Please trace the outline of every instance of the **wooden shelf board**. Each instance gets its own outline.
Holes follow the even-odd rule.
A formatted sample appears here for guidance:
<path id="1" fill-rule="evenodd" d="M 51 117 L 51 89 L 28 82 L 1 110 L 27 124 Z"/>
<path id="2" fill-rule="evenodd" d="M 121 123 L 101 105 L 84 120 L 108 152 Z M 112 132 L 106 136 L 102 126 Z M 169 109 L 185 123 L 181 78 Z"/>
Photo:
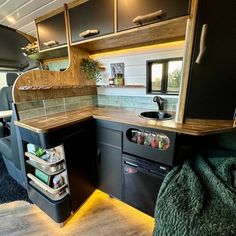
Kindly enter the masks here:
<path id="1" fill-rule="evenodd" d="M 145 86 L 143 85 L 97 85 L 97 87 L 106 88 L 145 88 Z"/>
<path id="2" fill-rule="evenodd" d="M 73 43 L 72 46 L 77 46 L 86 50 L 91 53 L 95 53 L 128 48 L 140 46 L 144 46 L 151 45 L 158 43 L 171 42 L 185 39 L 185 35 L 188 16 L 183 16 L 185 17 L 181 17 L 165 21 L 160 22 L 153 24 L 136 28 L 129 30 L 108 35 L 93 39 L 89 39 L 85 41 Z"/>
<path id="3" fill-rule="evenodd" d="M 57 86 L 53 85 L 51 86 L 47 85 L 35 86 L 30 86 L 26 85 L 28 86 L 20 86 L 18 89 L 18 90 L 23 91 L 30 91 L 47 90 L 51 90 L 68 89 L 73 89 L 89 87 L 92 88 L 90 87 L 95 87 L 95 84 L 94 86 L 88 85 L 90 86 L 80 85 L 65 85 Z"/>
<path id="4" fill-rule="evenodd" d="M 46 59 L 50 59 L 63 57 L 68 56 L 68 49 L 66 44 L 65 46 L 56 48 L 53 48 L 36 53 L 28 55 L 28 57 L 34 60 L 40 61 Z"/>

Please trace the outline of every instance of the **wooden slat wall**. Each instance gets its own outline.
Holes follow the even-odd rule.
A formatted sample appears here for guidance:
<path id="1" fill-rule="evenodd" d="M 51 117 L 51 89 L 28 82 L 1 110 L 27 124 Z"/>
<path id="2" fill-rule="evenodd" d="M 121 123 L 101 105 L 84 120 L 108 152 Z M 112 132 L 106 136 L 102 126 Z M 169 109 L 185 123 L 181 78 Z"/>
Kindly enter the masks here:
<path id="1" fill-rule="evenodd" d="M 23 74 L 19 77 L 14 85 L 13 90 L 13 100 L 15 103 L 38 100 L 43 99 L 49 99 L 65 97 L 96 94 L 95 81 L 88 80 L 84 79 L 80 72 L 80 61 L 84 58 L 88 57 L 88 53 L 82 49 L 69 47 L 69 51 L 70 65 L 66 71 L 62 72 L 58 71 L 36 70 L 32 70 L 27 72 Z M 56 86 L 60 89 L 34 90 L 18 90 L 22 86 L 47 86 L 51 87 Z"/>

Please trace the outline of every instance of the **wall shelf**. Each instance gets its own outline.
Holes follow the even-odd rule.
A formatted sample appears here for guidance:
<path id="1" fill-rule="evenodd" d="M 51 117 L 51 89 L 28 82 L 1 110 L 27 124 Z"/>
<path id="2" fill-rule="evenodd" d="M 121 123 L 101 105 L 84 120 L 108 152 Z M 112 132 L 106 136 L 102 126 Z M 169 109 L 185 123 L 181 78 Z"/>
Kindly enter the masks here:
<path id="1" fill-rule="evenodd" d="M 34 86 L 30 86 L 26 85 L 28 86 L 20 86 L 18 89 L 18 90 L 23 91 L 29 91 L 46 90 L 51 90 L 68 89 L 77 89 L 89 87 L 91 88 L 92 87 L 97 87 L 94 85 L 95 86 L 89 85 L 90 86 L 82 85 L 63 85 L 59 86 L 51 85 L 52 86 L 48 85 Z"/>
<path id="2" fill-rule="evenodd" d="M 53 48 L 35 53 L 28 55 L 28 57 L 34 60 L 41 61 L 41 60 L 57 58 L 64 57 L 68 56 L 68 49 L 67 45 L 64 45 L 60 47 Z"/>
<path id="3" fill-rule="evenodd" d="M 108 51 L 129 48 L 133 47 L 142 46 L 152 45 L 157 43 L 161 43 L 177 41 L 185 39 L 185 35 L 187 20 L 189 16 L 184 16 L 177 18 L 156 23 L 149 25 L 136 28 L 108 35 L 102 36 L 98 38 L 88 39 L 88 40 L 75 43 L 72 43 L 71 46 L 76 46 L 84 49 L 91 53 L 95 53 Z"/>
<path id="4" fill-rule="evenodd" d="M 143 85 L 97 85 L 97 87 L 104 88 L 145 88 L 145 86 Z"/>

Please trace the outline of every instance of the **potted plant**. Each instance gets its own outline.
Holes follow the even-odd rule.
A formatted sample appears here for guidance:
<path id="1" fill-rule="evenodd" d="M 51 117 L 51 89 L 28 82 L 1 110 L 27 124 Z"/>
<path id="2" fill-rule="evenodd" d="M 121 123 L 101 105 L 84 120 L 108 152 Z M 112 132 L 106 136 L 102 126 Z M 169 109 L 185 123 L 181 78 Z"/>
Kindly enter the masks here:
<path id="1" fill-rule="evenodd" d="M 94 60 L 90 58 L 85 58 L 81 60 L 80 67 L 81 72 L 82 72 L 86 79 L 90 80 L 94 80 L 99 81 L 101 78 L 101 70 L 103 69 L 98 61 Z"/>

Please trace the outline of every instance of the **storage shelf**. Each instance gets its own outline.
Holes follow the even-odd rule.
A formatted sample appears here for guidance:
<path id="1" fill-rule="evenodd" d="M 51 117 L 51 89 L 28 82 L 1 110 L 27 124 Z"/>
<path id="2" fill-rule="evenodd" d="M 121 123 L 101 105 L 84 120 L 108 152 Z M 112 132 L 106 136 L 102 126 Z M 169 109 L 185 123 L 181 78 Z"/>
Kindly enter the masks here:
<path id="1" fill-rule="evenodd" d="M 65 172 L 65 168 L 64 167 L 60 170 L 54 172 L 46 170 L 43 168 L 42 167 L 42 166 L 34 161 L 28 160 L 26 160 L 27 163 L 33 167 L 40 170 L 41 171 L 49 176 L 51 176 L 59 174 L 63 172 L 64 170 Z"/>
<path id="2" fill-rule="evenodd" d="M 80 85 L 69 85 L 57 86 L 53 85 L 51 86 L 47 85 L 35 86 L 30 86 L 26 85 L 28 86 L 20 86 L 18 89 L 18 90 L 23 91 L 45 90 L 50 90 L 67 89 L 74 89 L 90 87 L 95 87 L 95 84 L 94 86 L 92 85 L 88 86 Z"/>
<path id="3" fill-rule="evenodd" d="M 51 193 L 46 191 L 35 183 L 32 179 L 30 182 L 29 180 L 29 184 L 39 191 L 40 192 L 47 196 L 50 199 L 54 201 L 58 201 L 63 199 L 64 198 L 69 194 L 66 188 L 66 192 L 58 196 L 56 196 L 52 194 Z"/>
<path id="4" fill-rule="evenodd" d="M 57 58 L 64 57 L 68 56 L 68 49 L 67 45 L 66 45 L 55 48 L 52 48 L 42 51 L 28 55 L 28 57 L 34 60 L 41 61 L 41 60 Z"/>
<path id="5" fill-rule="evenodd" d="M 97 85 L 97 87 L 106 88 L 145 88 L 145 86 L 143 85 Z"/>
<path id="6" fill-rule="evenodd" d="M 99 37 L 100 38 L 87 39 L 89 40 L 73 43 L 72 42 L 71 46 L 77 46 L 86 50 L 91 53 L 105 52 L 107 51 L 123 49 L 134 47 L 151 45 L 159 43 L 163 43 L 176 41 L 183 40 L 185 37 L 186 28 L 188 16 L 184 16 L 173 19 L 160 22 L 145 26 L 139 27 L 132 29 Z"/>
<path id="7" fill-rule="evenodd" d="M 45 166 L 46 167 L 51 167 L 56 165 L 62 162 L 64 159 L 61 159 L 57 161 L 53 162 L 47 162 L 38 157 L 33 154 L 29 152 L 25 152 L 25 156 L 29 157 L 28 158 L 32 159 L 36 162 L 40 164 Z"/>
<path id="8" fill-rule="evenodd" d="M 30 184 L 36 188 L 47 196 L 51 199 L 55 201 L 58 200 L 62 199 L 65 196 L 62 196 L 66 194 L 58 194 L 62 191 L 68 186 L 66 182 L 63 186 L 62 186 L 56 189 L 54 189 L 50 187 L 44 183 L 36 177 L 30 173 L 29 174 L 28 172 L 27 177 L 31 179 L 30 182 Z M 68 191 L 66 189 L 66 191 L 65 193 Z"/>

